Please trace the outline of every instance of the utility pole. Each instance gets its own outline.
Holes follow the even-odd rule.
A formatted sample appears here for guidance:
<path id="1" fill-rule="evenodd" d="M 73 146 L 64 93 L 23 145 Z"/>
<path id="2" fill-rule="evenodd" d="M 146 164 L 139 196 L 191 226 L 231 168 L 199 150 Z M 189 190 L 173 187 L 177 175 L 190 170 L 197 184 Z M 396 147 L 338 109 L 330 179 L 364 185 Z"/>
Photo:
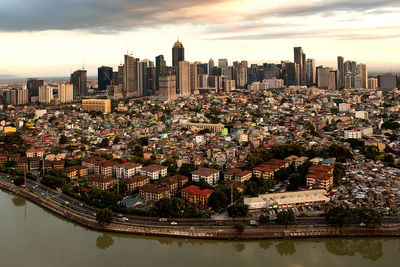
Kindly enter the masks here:
<path id="1" fill-rule="evenodd" d="M 233 205 L 233 181 L 231 181 L 231 205 Z"/>

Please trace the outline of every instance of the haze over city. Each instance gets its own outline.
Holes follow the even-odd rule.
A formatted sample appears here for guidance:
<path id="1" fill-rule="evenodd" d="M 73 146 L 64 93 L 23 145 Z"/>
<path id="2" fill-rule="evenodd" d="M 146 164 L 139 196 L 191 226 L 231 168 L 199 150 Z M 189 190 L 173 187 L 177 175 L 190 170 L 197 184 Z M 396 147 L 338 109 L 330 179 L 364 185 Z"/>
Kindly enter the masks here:
<path id="1" fill-rule="evenodd" d="M 164 54 L 167 64 L 171 64 L 170 45 L 178 38 L 185 43 L 187 60 L 207 62 L 211 58 L 227 58 L 231 61 L 238 60 L 246 60 L 252 63 L 261 63 L 265 62 L 278 63 L 282 60 L 292 60 L 292 47 L 299 46 L 306 48 L 309 56 L 316 59 L 316 65 L 336 66 L 336 56 L 341 55 L 367 64 L 370 71 L 392 72 L 400 70 L 400 55 L 397 51 L 400 35 L 400 23 L 397 17 L 400 10 L 400 1 L 380 0 L 356 1 L 268 1 L 262 0 L 240 1 L 236 0 L 204 1 L 161 1 L 157 0 L 145 1 L 141 0 L 133 1 L 120 0 L 111 2 L 102 0 L 74 1 L 24 1 L 6 0 L 1 3 L 0 16 L 0 36 L 2 42 L 0 74 L 12 74 L 22 76 L 67 76 L 75 69 L 85 66 L 89 75 L 96 75 L 97 67 L 103 64 L 116 66 L 123 62 L 123 55 L 128 51 L 136 57 L 153 60 L 158 54 Z"/>

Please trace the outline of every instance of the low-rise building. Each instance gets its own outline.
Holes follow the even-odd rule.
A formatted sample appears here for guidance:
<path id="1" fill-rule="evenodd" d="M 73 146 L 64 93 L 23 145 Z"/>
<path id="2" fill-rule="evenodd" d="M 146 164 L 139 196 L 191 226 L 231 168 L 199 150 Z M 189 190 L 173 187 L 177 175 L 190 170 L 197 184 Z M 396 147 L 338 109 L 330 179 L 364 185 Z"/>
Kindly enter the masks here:
<path id="1" fill-rule="evenodd" d="M 169 167 L 160 165 L 154 164 L 140 168 L 140 174 L 148 176 L 153 180 L 156 180 L 167 175 L 167 170 L 168 168 Z"/>
<path id="2" fill-rule="evenodd" d="M 150 179 L 148 176 L 140 175 L 135 175 L 135 176 L 128 178 L 124 179 L 125 184 L 126 183 L 128 192 L 129 191 L 133 191 L 149 183 L 150 183 Z"/>
<path id="3" fill-rule="evenodd" d="M 114 171 L 116 178 L 121 179 L 125 179 L 133 177 L 135 175 L 140 173 L 140 168 L 141 170 L 142 166 L 141 164 L 136 164 L 131 162 L 127 162 L 122 164 L 117 165 L 114 167 Z"/>
<path id="4" fill-rule="evenodd" d="M 201 189 L 197 186 L 191 185 L 181 190 L 182 197 L 190 203 L 192 203 L 199 206 L 207 206 L 208 204 L 208 200 L 210 196 L 214 191 L 215 190 L 207 189 Z"/>
<path id="5" fill-rule="evenodd" d="M 105 176 L 101 174 L 97 174 L 90 176 L 88 180 L 92 187 L 102 190 L 107 190 L 111 188 L 116 184 L 117 180 L 109 176 Z"/>
<path id="6" fill-rule="evenodd" d="M 203 168 L 196 170 L 191 173 L 192 175 L 192 180 L 196 182 L 200 182 L 198 181 L 203 180 L 207 183 L 211 185 L 216 185 L 219 179 L 219 171 L 214 169 L 206 168 Z"/>
<path id="7" fill-rule="evenodd" d="M 139 188 L 139 193 L 140 197 L 146 201 L 151 202 L 156 202 L 163 198 L 170 198 L 170 191 L 168 187 L 157 187 L 156 185 L 152 184 L 147 184 Z"/>
<path id="8" fill-rule="evenodd" d="M 232 169 L 231 169 L 225 172 L 224 175 L 225 180 L 230 180 L 235 181 L 242 182 L 242 183 L 250 179 L 252 175 L 252 172 L 248 170 L 243 170 L 236 168 Z"/>

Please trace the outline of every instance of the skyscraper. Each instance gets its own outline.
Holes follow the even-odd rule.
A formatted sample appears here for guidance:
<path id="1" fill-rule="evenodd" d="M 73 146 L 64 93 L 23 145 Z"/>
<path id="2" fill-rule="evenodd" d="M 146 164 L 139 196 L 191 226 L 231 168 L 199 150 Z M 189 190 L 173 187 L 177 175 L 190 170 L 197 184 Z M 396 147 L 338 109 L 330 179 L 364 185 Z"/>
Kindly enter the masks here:
<path id="1" fill-rule="evenodd" d="M 208 63 L 208 74 L 212 75 L 211 74 L 211 71 L 214 67 L 215 66 L 214 61 L 211 57 Z"/>
<path id="2" fill-rule="evenodd" d="M 199 63 L 197 62 L 193 62 L 195 63 L 190 64 L 190 90 L 191 94 L 198 94 L 198 65 Z"/>
<path id="3" fill-rule="evenodd" d="M 158 92 L 159 88 L 159 77 L 162 76 L 166 75 L 167 71 L 166 62 L 163 55 L 160 55 L 156 57 L 156 89 Z"/>
<path id="4" fill-rule="evenodd" d="M 218 59 L 218 66 L 219 68 L 223 68 L 228 66 L 228 61 L 225 57 L 225 59 Z"/>
<path id="5" fill-rule="evenodd" d="M 343 89 L 345 86 L 345 75 L 344 62 L 344 58 L 340 56 L 338 56 L 337 61 L 338 59 L 338 63 L 337 70 L 338 68 L 338 73 L 339 79 L 338 77 L 339 83 L 339 88 L 337 89 Z"/>
<path id="6" fill-rule="evenodd" d="M 182 96 L 188 96 L 191 94 L 190 85 L 190 63 L 187 61 L 180 61 L 179 64 L 179 76 L 178 74 L 179 80 L 179 95 Z"/>
<path id="7" fill-rule="evenodd" d="M 88 92 L 87 87 L 87 71 L 85 70 L 77 70 L 71 74 L 70 81 L 71 84 L 73 84 L 73 96 L 76 97 L 80 96 L 87 95 Z"/>
<path id="8" fill-rule="evenodd" d="M 106 90 L 108 85 L 111 85 L 113 82 L 113 68 L 111 67 L 103 66 L 98 68 L 98 89 L 101 90 Z"/>
<path id="9" fill-rule="evenodd" d="M 315 59 L 308 59 L 306 63 L 306 85 L 309 87 L 314 86 L 316 82 L 316 72 L 315 63 Z"/>
<path id="10" fill-rule="evenodd" d="M 305 85 L 305 76 L 304 67 L 305 63 L 304 60 L 305 56 L 301 47 L 294 47 L 294 63 L 298 65 L 299 77 L 299 84 L 296 85 Z"/>
<path id="11" fill-rule="evenodd" d="M 181 42 L 180 43 L 178 39 L 176 43 L 175 41 L 173 48 L 172 49 L 172 62 L 173 68 L 175 72 L 176 76 L 176 86 L 180 85 L 179 84 L 179 62 L 185 60 L 184 53 L 184 48 Z"/>
<path id="12" fill-rule="evenodd" d="M 163 76 L 160 76 L 159 85 L 159 96 L 164 98 L 169 99 L 176 97 L 176 76 L 173 74 L 167 74 Z"/>
<path id="13" fill-rule="evenodd" d="M 179 62 L 185 60 L 184 53 L 184 48 L 181 42 L 180 43 L 178 39 L 176 43 L 175 41 L 173 48 L 172 49 L 172 64 L 175 69 L 176 72 L 179 67 Z"/>
<path id="14" fill-rule="evenodd" d="M 124 94 L 128 97 L 135 96 L 139 96 L 141 95 L 139 91 L 140 89 L 140 83 L 139 79 L 140 75 L 140 70 L 139 72 L 140 67 L 139 64 L 140 60 L 131 56 L 127 55 L 125 55 L 125 60 L 123 76 L 123 90 Z"/>
<path id="15" fill-rule="evenodd" d="M 32 101 L 31 97 L 38 97 L 39 95 L 39 87 L 44 85 L 44 84 L 43 80 L 40 80 L 36 78 L 28 78 L 27 83 L 27 88 L 29 96 L 29 101 Z M 36 102 L 38 100 L 37 98 Z"/>
<path id="16" fill-rule="evenodd" d="M 357 65 L 357 72 L 361 77 L 361 88 L 368 89 L 368 70 L 366 65 L 361 63 Z"/>
<path id="17" fill-rule="evenodd" d="M 331 71 L 333 71 L 333 69 L 328 67 L 319 66 L 317 69 L 317 76 L 318 84 L 318 88 L 324 89 L 328 89 L 330 85 L 331 85 L 332 88 L 333 86 L 334 81 L 333 74 L 330 74 Z"/>

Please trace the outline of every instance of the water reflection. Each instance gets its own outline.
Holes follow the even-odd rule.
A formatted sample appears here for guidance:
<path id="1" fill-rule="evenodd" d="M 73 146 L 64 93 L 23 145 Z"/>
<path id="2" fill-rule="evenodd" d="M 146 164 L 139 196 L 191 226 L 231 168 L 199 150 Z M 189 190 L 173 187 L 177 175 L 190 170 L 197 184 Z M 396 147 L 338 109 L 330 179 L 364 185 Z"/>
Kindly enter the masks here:
<path id="1" fill-rule="evenodd" d="M 382 245 L 383 247 L 382 240 L 370 239 L 365 240 L 365 239 L 334 239 L 330 240 L 326 240 L 325 244 L 328 251 L 336 255 L 343 256 L 353 256 L 358 252 L 364 259 L 368 259 L 373 261 L 377 260 L 383 256 Z"/>
<path id="2" fill-rule="evenodd" d="M 96 240 L 96 244 L 97 248 L 105 250 L 106 249 L 110 247 L 114 244 L 114 241 L 111 235 L 109 234 L 103 233 L 102 235 L 98 236 Z"/>
<path id="3" fill-rule="evenodd" d="M 259 247 L 265 250 L 266 250 L 271 247 L 272 243 L 271 241 L 259 241 Z"/>
<path id="4" fill-rule="evenodd" d="M 281 241 L 277 244 L 275 246 L 277 250 L 278 253 L 282 256 L 290 255 L 294 255 L 296 251 L 295 246 L 295 244 L 293 240 L 284 240 L 282 241 Z"/>
<path id="5" fill-rule="evenodd" d="M 234 245 L 237 252 L 241 252 L 244 251 L 245 247 L 245 244 L 241 243 L 236 244 Z"/>
<path id="6" fill-rule="evenodd" d="M 17 196 L 16 196 L 12 198 L 12 201 L 14 205 L 18 207 L 20 206 L 24 206 L 26 205 L 26 201 L 25 198 Z"/>

